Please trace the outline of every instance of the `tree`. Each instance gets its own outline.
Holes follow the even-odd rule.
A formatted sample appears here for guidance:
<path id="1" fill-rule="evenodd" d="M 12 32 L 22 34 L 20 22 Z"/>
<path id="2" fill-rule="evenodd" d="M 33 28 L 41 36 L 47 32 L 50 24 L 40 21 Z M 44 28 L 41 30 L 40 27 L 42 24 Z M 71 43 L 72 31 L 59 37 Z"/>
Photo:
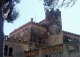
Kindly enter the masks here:
<path id="1" fill-rule="evenodd" d="M 75 4 L 77 0 L 43 0 L 44 2 L 44 8 L 45 10 L 50 9 L 62 7 L 69 7 L 70 6 L 71 7 Z"/>
<path id="2" fill-rule="evenodd" d="M 16 11 L 15 5 L 16 7 L 16 4 L 20 3 L 20 0 L 0 0 L 0 57 L 4 57 L 4 33 L 3 28 L 5 19 L 7 22 L 11 22 L 11 23 L 18 18 L 19 13 L 20 12 Z"/>

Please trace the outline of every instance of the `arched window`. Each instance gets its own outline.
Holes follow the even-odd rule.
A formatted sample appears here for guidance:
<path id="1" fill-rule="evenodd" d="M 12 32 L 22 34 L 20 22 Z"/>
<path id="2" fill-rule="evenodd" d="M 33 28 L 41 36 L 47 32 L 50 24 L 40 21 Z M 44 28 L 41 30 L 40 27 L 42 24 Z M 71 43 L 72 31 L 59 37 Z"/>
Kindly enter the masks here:
<path id="1" fill-rule="evenodd" d="M 11 46 L 9 49 L 9 56 L 12 56 L 13 48 Z"/>
<path id="2" fill-rule="evenodd" d="M 4 55 L 7 55 L 8 51 L 8 46 L 6 44 L 4 47 Z"/>

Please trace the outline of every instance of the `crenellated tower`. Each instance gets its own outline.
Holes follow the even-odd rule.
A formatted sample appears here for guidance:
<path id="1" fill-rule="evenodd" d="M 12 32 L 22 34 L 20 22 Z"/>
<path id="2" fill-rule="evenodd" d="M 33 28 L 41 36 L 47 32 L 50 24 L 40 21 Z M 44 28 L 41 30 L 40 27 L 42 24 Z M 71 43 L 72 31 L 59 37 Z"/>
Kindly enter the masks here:
<path id="1" fill-rule="evenodd" d="M 58 8 L 55 12 L 53 9 L 51 11 L 47 10 L 45 13 L 46 24 L 48 27 L 48 44 L 50 45 L 54 45 L 63 43 L 62 31 L 62 27 L 61 16 L 61 10 L 60 12 Z"/>

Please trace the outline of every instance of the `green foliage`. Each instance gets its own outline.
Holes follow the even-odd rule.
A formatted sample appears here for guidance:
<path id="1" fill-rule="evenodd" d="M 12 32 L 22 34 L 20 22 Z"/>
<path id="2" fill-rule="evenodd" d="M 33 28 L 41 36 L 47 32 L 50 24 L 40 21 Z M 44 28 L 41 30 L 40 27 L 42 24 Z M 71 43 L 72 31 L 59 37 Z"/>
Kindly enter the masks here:
<path id="1" fill-rule="evenodd" d="M 70 6 L 71 7 L 75 4 L 77 0 L 44 0 L 44 6 L 45 10 L 48 9 L 56 8 L 63 7 L 69 7 Z"/>
<path id="2" fill-rule="evenodd" d="M 8 16 L 5 20 L 9 23 L 9 22 L 12 23 L 13 23 L 13 21 L 17 19 L 19 16 L 19 12 L 15 9 L 13 9 L 12 12 L 9 12 Z"/>
<path id="3" fill-rule="evenodd" d="M 2 0 L 4 1 L 0 1 L 1 2 L 2 2 L 1 6 L 0 7 L 2 9 L 3 15 L 5 19 L 7 22 L 11 22 L 11 23 L 18 18 L 19 14 L 19 13 L 16 9 L 16 7 L 15 9 L 16 4 L 20 3 L 20 0 Z M 6 16 L 8 17 L 5 17 L 4 15 L 7 14 Z"/>
<path id="4" fill-rule="evenodd" d="M 14 2 L 19 3 L 20 3 L 20 0 L 13 0 Z"/>

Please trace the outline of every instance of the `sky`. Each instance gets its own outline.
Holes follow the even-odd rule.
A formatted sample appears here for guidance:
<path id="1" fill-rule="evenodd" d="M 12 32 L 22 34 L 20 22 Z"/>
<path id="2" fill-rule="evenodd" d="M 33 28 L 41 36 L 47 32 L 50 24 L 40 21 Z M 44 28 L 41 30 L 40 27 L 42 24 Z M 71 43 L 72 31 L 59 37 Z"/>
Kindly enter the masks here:
<path id="1" fill-rule="evenodd" d="M 31 20 L 31 18 L 34 18 L 34 21 L 37 22 L 41 21 L 41 20 L 45 19 L 45 15 L 44 8 L 42 1 L 38 0 L 21 0 L 21 3 L 16 6 L 18 11 L 19 11 L 20 15 L 19 14 L 19 18 L 16 18 L 18 19 L 13 22 L 15 23 L 7 23 L 5 20 L 4 25 L 4 34 L 7 35 L 8 35 L 13 31 L 23 25 Z M 59 9 L 61 10 L 61 14 L 62 18 L 61 16 L 62 20 L 62 30 L 70 32 L 77 34 L 79 34 L 80 36 L 80 10 L 79 12 L 80 8 L 80 6 L 79 8 L 80 2 L 79 4 L 80 0 L 78 0 L 74 6 L 70 8 L 63 8 Z"/>

